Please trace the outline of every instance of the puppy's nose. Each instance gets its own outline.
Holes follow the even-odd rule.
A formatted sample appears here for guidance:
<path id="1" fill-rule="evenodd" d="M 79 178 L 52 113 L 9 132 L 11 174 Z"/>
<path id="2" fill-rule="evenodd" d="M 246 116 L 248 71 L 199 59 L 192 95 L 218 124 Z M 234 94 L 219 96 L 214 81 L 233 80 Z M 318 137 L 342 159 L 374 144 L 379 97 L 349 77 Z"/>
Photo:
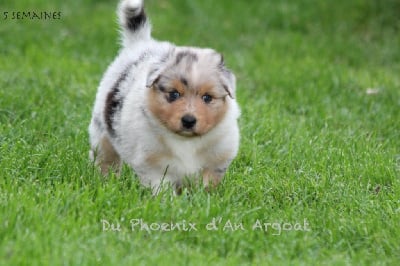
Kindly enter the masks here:
<path id="1" fill-rule="evenodd" d="M 196 123 L 196 121 L 197 121 L 195 117 L 191 115 L 184 115 L 181 119 L 182 124 L 185 129 L 192 129 Z"/>

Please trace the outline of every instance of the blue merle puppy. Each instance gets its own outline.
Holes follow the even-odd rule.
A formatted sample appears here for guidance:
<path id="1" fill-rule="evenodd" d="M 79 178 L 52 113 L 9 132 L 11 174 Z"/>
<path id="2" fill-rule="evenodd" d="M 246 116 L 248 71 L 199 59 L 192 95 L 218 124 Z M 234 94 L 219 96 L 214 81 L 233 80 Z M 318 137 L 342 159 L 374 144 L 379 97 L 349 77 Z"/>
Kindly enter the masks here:
<path id="1" fill-rule="evenodd" d="M 231 162 L 237 154 L 239 145 L 239 132 L 237 120 L 241 112 L 235 99 L 235 76 L 225 65 L 222 55 L 211 49 L 192 47 L 180 47 L 168 42 L 161 42 L 151 38 L 151 27 L 143 5 L 143 0 L 125 0 L 120 2 L 118 9 L 119 22 L 122 29 L 122 48 L 119 54 L 104 75 L 98 89 L 89 130 L 91 147 L 90 155 L 105 175 L 112 168 L 118 170 L 123 162 L 132 167 L 143 185 L 151 188 L 154 194 L 158 193 L 164 184 L 168 184 L 179 192 L 187 179 L 194 181 L 201 181 L 207 188 L 216 186 L 221 180 Z"/>

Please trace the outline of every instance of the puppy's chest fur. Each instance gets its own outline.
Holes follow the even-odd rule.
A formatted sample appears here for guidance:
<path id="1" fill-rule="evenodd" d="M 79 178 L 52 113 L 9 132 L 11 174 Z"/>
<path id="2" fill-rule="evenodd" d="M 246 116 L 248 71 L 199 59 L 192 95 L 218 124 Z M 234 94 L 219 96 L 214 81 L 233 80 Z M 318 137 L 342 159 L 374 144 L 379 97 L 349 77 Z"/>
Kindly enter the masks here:
<path id="1" fill-rule="evenodd" d="M 197 173 L 202 170 L 204 163 L 204 159 L 201 150 L 192 143 L 186 142 L 177 142 L 173 140 L 163 138 L 158 141 L 159 150 L 157 151 L 150 152 L 146 159 L 146 161 L 150 167 L 159 167 L 163 168 L 171 174 L 171 172 L 179 176 Z"/>

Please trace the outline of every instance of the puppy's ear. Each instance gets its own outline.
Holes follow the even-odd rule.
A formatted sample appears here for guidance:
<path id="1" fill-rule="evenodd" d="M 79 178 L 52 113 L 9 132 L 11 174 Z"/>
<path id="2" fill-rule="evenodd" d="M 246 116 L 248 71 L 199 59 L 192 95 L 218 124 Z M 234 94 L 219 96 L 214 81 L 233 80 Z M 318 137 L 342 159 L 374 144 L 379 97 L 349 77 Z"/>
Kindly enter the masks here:
<path id="1" fill-rule="evenodd" d="M 228 69 L 224 67 L 225 68 L 221 69 L 221 78 L 222 86 L 224 89 L 233 100 L 235 98 L 236 88 L 236 78 L 234 74 Z"/>
<path id="2" fill-rule="evenodd" d="M 169 64 L 169 62 L 174 52 L 174 49 L 170 49 L 153 63 L 149 70 L 146 82 L 146 87 L 150 87 L 154 85 L 158 80 L 161 75 L 167 68 Z"/>
<path id="3" fill-rule="evenodd" d="M 230 97 L 230 98 L 234 99 L 235 98 L 236 84 L 236 78 L 234 74 L 228 69 L 226 67 L 224 61 L 223 55 L 221 53 L 220 57 L 219 70 L 220 72 L 222 85 L 223 87 Z"/>
<path id="4" fill-rule="evenodd" d="M 148 75 L 146 83 L 146 87 L 150 88 L 151 87 L 158 81 L 163 71 L 160 66 L 157 66 L 153 69 L 151 69 Z"/>
<path id="5" fill-rule="evenodd" d="M 226 69 L 222 71 L 222 81 L 223 87 L 226 91 L 230 97 L 230 98 L 234 99 L 235 98 L 236 84 L 236 78 L 235 76 L 230 70 Z"/>

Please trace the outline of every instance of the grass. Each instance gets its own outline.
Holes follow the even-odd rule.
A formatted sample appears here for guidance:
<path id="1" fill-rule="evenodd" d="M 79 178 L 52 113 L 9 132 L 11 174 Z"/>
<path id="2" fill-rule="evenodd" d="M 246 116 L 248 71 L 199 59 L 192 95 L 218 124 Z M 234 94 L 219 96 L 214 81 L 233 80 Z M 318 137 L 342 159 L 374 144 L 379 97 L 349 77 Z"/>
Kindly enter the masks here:
<path id="1" fill-rule="evenodd" d="M 118 51 L 118 35 L 114 12 L 116 4 L 109 1 L 36 1 L 23 0 L 1 2 L 0 44 L 0 265 L 337 265 L 396 265 L 400 258 L 400 48 L 399 1 L 311 1 L 193 1 L 189 0 L 147 1 L 147 9 L 153 22 L 154 36 L 184 45 L 210 46 L 224 53 L 227 63 L 238 76 L 237 97 L 242 109 L 240 152 L 217 191 L 209 194 L 198 188 L 189 196 L 173 197 L 167 193 L 153 198 L 150 192 L 140 186 L 132 171 L 125 166 L 121 178 L 103 178 L 88 159 L 88 141 L 87 130 L 97 85 L 104 71 Z M 197 231 L 160 231 L 132 230 L 130 219 L 141 219 L 156 228 L 160 223 L 195 223 Z M 62 11 L 61 20 L 4 20 L 3 11 Z M 103 230 L 102 219 L 121 227 L 119 231 Z M 222 218 L 217 230 L 206 230 L 213 218 Z M 252 227 L 257 221 L 270 224 L 266 231 Z M 279 230 L 279 226 L 291 227 L 304 230 Z M 367 93 L 369 88 L 378 93 Z"/>

